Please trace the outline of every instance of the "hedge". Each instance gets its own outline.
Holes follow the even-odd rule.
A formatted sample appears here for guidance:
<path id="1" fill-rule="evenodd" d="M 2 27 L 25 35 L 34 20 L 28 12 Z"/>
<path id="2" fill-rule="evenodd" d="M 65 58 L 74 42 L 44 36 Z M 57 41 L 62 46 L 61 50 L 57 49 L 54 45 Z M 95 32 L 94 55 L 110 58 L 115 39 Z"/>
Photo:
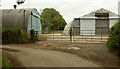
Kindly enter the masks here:
<path id="1" fill-rule="evenodd" d="M 18 43 L 16 44 L 25 43 L 29 40 L 28 39 L 27 33 L 20 29 L 12 28 L 2 28 L 2 43 L 5 44 Z"/>
<path id="2" fill-rule="evenodd" d="M 116 55 L 120 56 L 120 22 L 119 22 L 109 30 L 110 36 L 109 35 L 107 46 L 110 50 L 111 51 L 115 53 Z"/>

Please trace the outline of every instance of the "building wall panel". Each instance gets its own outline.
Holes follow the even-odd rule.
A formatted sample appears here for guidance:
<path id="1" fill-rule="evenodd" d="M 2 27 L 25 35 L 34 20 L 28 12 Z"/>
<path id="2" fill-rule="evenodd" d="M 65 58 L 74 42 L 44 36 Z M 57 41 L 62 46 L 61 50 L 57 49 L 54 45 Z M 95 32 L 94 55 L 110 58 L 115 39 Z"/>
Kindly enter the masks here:
<path id="1" fill-rule="evenodd" d="M 36 24 L 36 17 L 32 16 L 32 29 L 34 29 L 34 31 L 37 31 Z"/>
<path id="2" fill-rule="evenodd" d="M 39 18 L 37 18 L 37 26 L 38 36 L 40 36 L 42 32 L 41 27 L 41 23 Z"/>
<path id="3" fill-rule="evenodd" d="M 118 19 L 110 19 L 110 24 L 109 28 L 110 28 L 116 24 L 117 21 L 118 23 Z"/>
<path id="4" fill-rule="evenodd" d="M 80 35 L 95 35 L 95 19 L 82 19 L 84 20 L 80 20 Z"/>

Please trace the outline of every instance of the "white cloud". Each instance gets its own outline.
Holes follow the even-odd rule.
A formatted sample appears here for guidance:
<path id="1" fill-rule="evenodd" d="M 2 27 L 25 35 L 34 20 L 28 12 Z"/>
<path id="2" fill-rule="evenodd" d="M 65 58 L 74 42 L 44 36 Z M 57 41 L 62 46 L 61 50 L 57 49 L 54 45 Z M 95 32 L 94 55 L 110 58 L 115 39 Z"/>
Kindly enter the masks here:
<path id="1" fill-rule="evenodd" d="M 79 17 L 83 15 L 87 14 L 93 11 L 97 10 L 101 8 L 104 8 L 116 13 L 118 13 L 118 1 L 120 0 L 26 0 L 24 4 L 18 6 L 18 8 L 37 8 L 38 10 L 46 8 L 54 8 L 58 10 L 63 16 L 67 22 L 68 23 L 73 20 L 73 18 Z M 2 8 L 13 8 L 13 5 L 16 4 L 16 0 L 3 0 L 2 3 Z"/>

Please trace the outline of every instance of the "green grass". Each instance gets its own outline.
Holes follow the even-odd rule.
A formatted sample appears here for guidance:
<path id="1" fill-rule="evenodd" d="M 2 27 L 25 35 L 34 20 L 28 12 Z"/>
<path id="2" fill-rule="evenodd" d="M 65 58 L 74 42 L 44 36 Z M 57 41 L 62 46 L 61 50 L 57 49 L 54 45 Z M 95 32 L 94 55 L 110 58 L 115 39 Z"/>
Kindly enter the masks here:
<path id="1" fill-rule="evenodd" d="M 3 55 L 2 57 L 2 68 L 6 68 L 11 66 L 10 65 L 9 66 L 8 61 Z"/>

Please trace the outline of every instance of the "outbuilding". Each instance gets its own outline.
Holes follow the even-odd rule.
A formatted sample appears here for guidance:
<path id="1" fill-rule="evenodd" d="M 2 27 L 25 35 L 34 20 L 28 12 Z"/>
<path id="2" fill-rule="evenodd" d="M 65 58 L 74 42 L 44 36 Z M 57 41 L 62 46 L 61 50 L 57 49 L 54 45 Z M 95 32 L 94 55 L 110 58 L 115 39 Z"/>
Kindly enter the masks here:
<path id="1" fill-rule="evenodd" d="M 81 17 L 77 18 L 73 18 L 75 19 L 67 25 L 66 26 L 64 30 L 65 35 L 66 34 L 69 34 L 70 28 L 72 28 L 72 34 L 77 35 L 89 35 L 104 34 L 108 34 L 108 32 L 109 28 L 110 28 L 114 25 L 115 25 L 116 22 L 118 22 L 118 15 L 114 13 L 103 8 L 102 8 L 98 10 L 90 13 Z"/>
<path id="2" fill-rule="evenodd" d="M 2 26 L 5 27 L 10 28 L 14 28 L 23 29 L 24 31 L 29 33 L 30 35 L 30 30 L 33 30 L 37 32 L 37 34 L 38 38 L 40 36 L 42 32 L 41 27 L 41 22 L 39 14 L 37 10 L 38 9 L 32 8 L 30 9 L 2 9 Z"/>

